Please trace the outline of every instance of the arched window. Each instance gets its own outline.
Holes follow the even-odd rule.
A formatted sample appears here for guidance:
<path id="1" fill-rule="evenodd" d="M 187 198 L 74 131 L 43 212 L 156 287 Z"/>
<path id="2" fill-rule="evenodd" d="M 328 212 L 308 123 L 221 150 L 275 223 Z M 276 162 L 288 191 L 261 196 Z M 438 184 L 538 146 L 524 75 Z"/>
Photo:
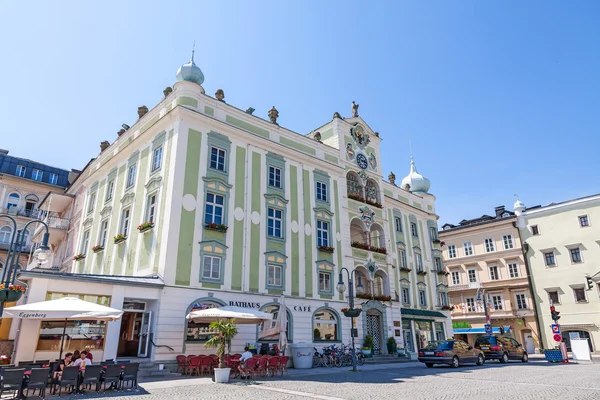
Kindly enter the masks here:
<path id="1" fill-rule="evenodd" d="M 379 192 L 377 184 L 374 180 L 370 179 L 368 179 L 366 185 L 366 200 L 371 203 L 378 204 L 380 204 L 379 197 Z"/>
<path id="2" fill-rule="evenodd" d="M 341 341 L 341 330 L 339 324 L 339 316 L 334 310 L 327 308 L 321 308 L 316 310 L 313 316 L 313 340 L 316 342 L 326 342 Z"/>
<path id="3" fill-rule="evenodd" d="M 363 189 L 360 179 L 355 172 L 351 171 L 347 173 L 347 191 L 348 197 L 353 199 L 362 201 L 364 200 Z"/>
<path id="4" fill-rule="evenodd" d="M 269 303 L 260 308 L 260 311 L 273 314 L 273 320 L 261 323 L 257 328 L 257 338 L 259 342 L 277 342 L 279 339 L 279 325 L 278 320 L 280 309 L 280 305 L 276 303 Z M 291 342 L 293 335 L 293 326 L 292 315 L 286 308 L 287 316 L 286 333 L 288 341 Z"/>
<path id="5" fill-rule="evenodd" d="M 371 227 L 369 235 L 370 243 L 371 246 L 374 246 L 380 248 L 386 248 L 385 237 L 383 228 L 378 224 L 372 224 Z"/>
<path id="6" fill-rule="evenodd" d="M 351 238 L 351 242 L 355 242 L 366 243 L 367 239 L 366 241 L 365 229 L 364 225 L 359 219 L 355 218 L 351 221 L 350 228 Z"/>
<path id="7" fill-rule="evenodd" d="M 192 321 L 186 321 L 187 325 L 186 330 L 186 342 L 206 342 L 215 332 L 209 328 L 209 323 L 196 323 Z M 199 299 L 189 306 L 188 313 L 195 310 L 200 310 L 220 307 L 225 305 L 225 303 L 215 299 L 206 298 L 202 299 Z"/>
<path id="8" fill-rule="evenodd" d="M 374 286 L 374 294 L 377 295 L 384 295 L 384 281 L 382 277 L 378 275 L 376 277 L 375 275 Z"/>
<path id="9" fill-rule="evenodd" d="M 0 243 L 3 244 L 9 244 L 11 240 L 12 232 L 12 228 L 9 226 L 3 226 L 0 230 Z"/>
<path id="10" fill-rule="evenodd" d="M 8 197 L 7 203 L 6 207 L 9 212 L 13 211 L 15 213 L 19 205 L 20 199 L 20 195 L 17 193 L 11 193 Z"/>

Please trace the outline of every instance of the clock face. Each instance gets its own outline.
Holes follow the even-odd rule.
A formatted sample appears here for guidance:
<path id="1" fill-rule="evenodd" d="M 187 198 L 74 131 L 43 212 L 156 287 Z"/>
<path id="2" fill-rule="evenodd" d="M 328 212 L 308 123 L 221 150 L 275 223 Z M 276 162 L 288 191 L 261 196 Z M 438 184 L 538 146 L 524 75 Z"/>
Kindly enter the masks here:
<path id="1" fill-rule="evenodd" d="M 368 168 L 368 161 L 367 157 L 363 154 L 362 153 L 358 153 L 356 156 L 356 161 L 358 166 L 363 170 Z"/>

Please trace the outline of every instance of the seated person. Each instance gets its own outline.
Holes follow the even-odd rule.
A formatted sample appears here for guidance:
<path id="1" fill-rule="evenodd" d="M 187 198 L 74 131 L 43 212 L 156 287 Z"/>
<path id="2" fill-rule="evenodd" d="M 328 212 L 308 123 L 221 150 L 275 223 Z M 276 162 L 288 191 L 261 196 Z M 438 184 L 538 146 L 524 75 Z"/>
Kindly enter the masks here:
<path id="1" fill-rule="evenodd" d="M 80 354 L 80 358 L 76 360 L 75 359 L 74 365 L 79 367 L 84 370 L 87 365 L 92 365 L 92 361 L 91 360 L 87 358 L 87 351 L 83 350 Z"/>
<path id="2" fill-rule="evenodd" d="M 249 350 L 250 349 L 246 346 L 244 349 L 244 353 L 242 353 L 242 354 L 239 360 L 240 360 L 240 364 L 238 368 L 239 368 L 241 376 L 244 377 L 243 368 L 245 368 L 246 360 L 250 359 L 254 356 L 253 355 Z"/>
<path id="3" fill-rule="evenodd" d="M 63 360 L 62 360 L 54 373 L 54 377 L 56 380 L 60 380 L 64 367 L 68 367 L 73 365 L 72 358 L 73 353 L 67 352 L 69 353 L 66 353 Z"/>

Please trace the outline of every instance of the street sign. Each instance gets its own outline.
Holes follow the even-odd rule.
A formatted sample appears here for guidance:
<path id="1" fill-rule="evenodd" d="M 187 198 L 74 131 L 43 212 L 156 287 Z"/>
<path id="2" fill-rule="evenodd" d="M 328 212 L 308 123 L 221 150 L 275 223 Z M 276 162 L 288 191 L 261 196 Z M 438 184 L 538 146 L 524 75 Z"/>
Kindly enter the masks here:
<path id="1" fill-rule="evenodd" d="M 492 328 L 491 324 L 486 324 L 484 325 L 485 331 L 485 333 L 489 335 L 493 334 L 492 333 Z"/>
<path id="2" fill-rule="evenodd" d="M 553 338 L 554 340 L 555 341 L 560 343 L 562 340 L 562 336 L 559 334 L 554 334 Z"/>
<path id="3" fill-rule="evenodd" d="M 555 334 L 559 334 L 561 333 L 560 328 L 561 327 L 557 324 L 552 324 L 552 333 Z"/>

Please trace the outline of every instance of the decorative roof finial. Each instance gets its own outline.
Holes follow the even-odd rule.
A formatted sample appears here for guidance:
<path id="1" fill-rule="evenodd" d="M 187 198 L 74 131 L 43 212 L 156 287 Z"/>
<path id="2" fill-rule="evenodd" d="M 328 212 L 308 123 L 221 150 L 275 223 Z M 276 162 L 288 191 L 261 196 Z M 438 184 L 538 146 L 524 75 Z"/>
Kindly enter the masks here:
<path id="1" fill-rule="evenodd" d="M 279 113 L 277 109 L 273 106 L 271 110 L 269 110 L 268 115 L 271 123 L 277 125 L 278 125 L 277 120 Z"/>
<path id="2" fill-rule="evenodd" d="M 191 62 L 194 63 L 194 59 L 195 47 L 195 41 L 194 39 L 193 46 L 191 57 Z"/>
<path id="3" fill-rule="evenodd" d="M 359 104 L 356 104 L 355 101 L 352 101 L 352 117 L 354 118 L 359 116 L 358 113 Z"/>

